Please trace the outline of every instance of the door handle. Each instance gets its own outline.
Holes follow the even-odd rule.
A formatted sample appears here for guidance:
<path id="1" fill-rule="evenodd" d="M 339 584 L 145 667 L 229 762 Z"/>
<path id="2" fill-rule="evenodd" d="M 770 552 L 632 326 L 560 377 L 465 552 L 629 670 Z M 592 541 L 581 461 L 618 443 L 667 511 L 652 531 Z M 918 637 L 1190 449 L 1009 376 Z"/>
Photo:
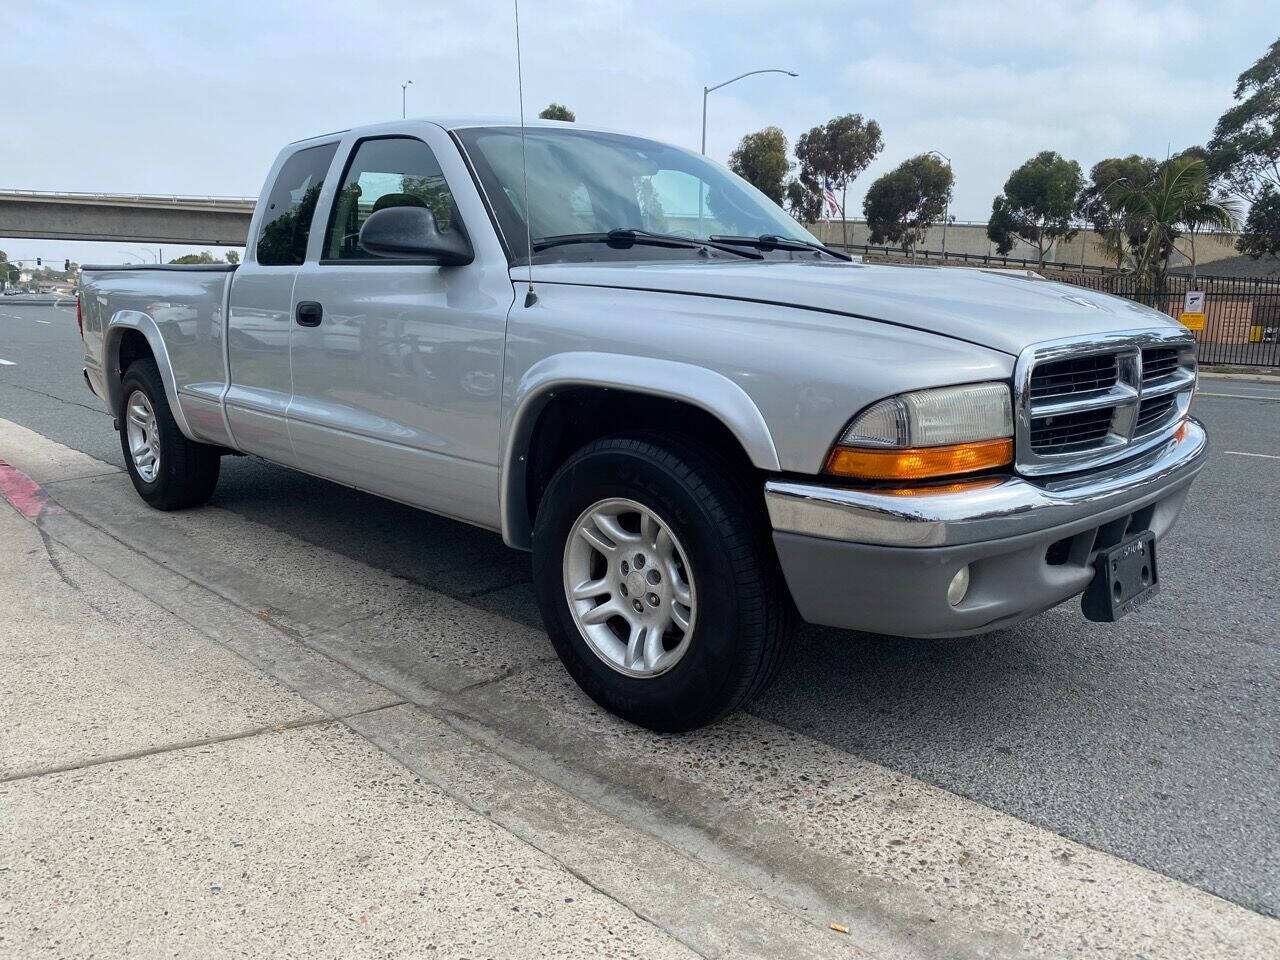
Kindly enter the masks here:
<path id="1" fill-rule="evenodd" d="M 295 319 L 300 326 L 315 327 L 321 323 L 323 313 L 322 306 L 319 302 L 311 301 L 301 301 L 296 304 Z"/>

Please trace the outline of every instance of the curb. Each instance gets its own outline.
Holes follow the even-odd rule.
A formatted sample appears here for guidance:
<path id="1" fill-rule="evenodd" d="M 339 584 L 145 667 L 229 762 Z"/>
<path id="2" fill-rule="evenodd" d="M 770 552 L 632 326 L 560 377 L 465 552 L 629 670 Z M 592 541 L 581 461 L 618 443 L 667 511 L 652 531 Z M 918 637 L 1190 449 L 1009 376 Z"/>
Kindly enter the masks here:
<path id="1" fill-rule="evenodd" d="M 1256 371 L 1248 372 L 1226 371 L 1218 371 L 1211 368 L 1201 367 L 1198 372 L 1201 379 L 1211 379 L 1249 381 L 1263 383 L 1280 383 L 1280 369 L 1270 368 L 1261 368 Z"/>

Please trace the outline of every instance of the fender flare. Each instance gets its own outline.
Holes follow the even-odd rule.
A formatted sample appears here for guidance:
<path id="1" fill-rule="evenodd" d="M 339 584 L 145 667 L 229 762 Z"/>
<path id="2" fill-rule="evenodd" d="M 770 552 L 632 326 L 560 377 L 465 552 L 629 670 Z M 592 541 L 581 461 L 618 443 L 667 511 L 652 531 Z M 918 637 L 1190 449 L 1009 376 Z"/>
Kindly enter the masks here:
<path id="1" fill-rule="evenodd" d="M 133 310 L 121 310 L 114 314 L 107 323 L 103 338 L 104 347 L 103 354 L 109 407 L 113 414 L 119 409 L 121 398 L 121 383 L 124 372 L 119 366 L 119 346 L 122 335 L 127 330 L 139 331 L 147 341 L 158 366 L 169 407 L 180 430 L 189 439 L 194 439 L 179 401 L 177 387 L 170 360 L 162 337 L 155 321 L 148 314 Z"/>
<path id="2" fill-rule="evenodd" d="M 525 493 L 529 447 L 534 428 L 544 407 L 558 392 L 571 387 L 599 387 L 662 397 L 691 404 L 714 416 L 734 435 L 753 464 L 763 470 L 780 471 L 780 459 L 765 419 L 749 395 L 738 384 L 718 372 L 689 363 L 635 355 L 582 351 L 552 355 L 532 365 L 516 384 L 511 402 L 505 408 L 511 412 L 503 430 L 503 451 L 500 475 L 501 519 L 504 541 L 514 548 L 529 549 L 532 529 Z"/>

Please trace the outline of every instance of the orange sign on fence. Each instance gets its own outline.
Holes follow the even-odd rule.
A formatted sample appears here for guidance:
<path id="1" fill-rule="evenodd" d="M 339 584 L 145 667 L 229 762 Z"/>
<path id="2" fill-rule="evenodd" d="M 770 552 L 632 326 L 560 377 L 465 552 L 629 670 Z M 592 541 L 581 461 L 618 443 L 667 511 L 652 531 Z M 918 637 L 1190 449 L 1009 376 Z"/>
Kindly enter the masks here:
<path id="1" fill-rule="evenodd" d="M 1194 331 L 1200 331 L 1204 329 L 1206 316 L 1205 311 L 1205 292 L 1192 290 L 1185 293 L 1183 308 L 1179 318 L 1180 322 L 1188 329 Z"/>

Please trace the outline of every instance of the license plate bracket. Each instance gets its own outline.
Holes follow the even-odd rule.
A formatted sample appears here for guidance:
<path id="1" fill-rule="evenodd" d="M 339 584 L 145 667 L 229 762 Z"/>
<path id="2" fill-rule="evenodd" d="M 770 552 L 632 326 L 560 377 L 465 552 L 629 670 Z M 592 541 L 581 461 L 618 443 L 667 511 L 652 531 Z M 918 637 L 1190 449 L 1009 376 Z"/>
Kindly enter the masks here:
<path id="1" fill-rule="evenodd" d="M 1127 539 L 1112 548 L 1100 551 L 1095 561 L 1095 575 L 1082 596 L 1082 610 L 1087 619 L 1097 622 L 1114 622 L 1148 601 L 1159 592 L 1159 584 L 1154 533 L 1145 531 Z"/>

